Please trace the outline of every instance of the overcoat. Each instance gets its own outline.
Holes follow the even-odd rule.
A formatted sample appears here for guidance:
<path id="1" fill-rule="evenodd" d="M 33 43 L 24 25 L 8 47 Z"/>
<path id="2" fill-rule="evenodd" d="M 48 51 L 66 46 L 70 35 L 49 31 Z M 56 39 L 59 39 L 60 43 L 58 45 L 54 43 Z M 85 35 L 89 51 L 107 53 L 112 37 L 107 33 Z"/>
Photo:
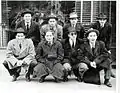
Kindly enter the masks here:
<path id="1" fill-rule="evenodd" d="M 30 63 L 34 61 L 35 62 L 36 62 L 35 59 L 35 51 L 33 43 L 31 39 L 24 39 L 21 45 L 21 50 L 17 39 L 14 39 L 8 42 L 6 57 L 5 61 L 8 62 L 9 67 L 11 70 L 13 66 L 14 68 L 15 64 L 19 61 L 17 60 L 22 60 L 29 65 Z"/>
<path id="2" fill-rule="evenodd" d="M 17 25 L 16 23 L 16 29 L 20 27 L 21 27 L 25 30 L 26 36 L 26 38 L 31 38 L 33 42 L 35 47 L 37 46 L 40 41 L 40 31 L 38 23 L 37 23 L 33 21 L 31 21 L 31 24 L 28 32 L 25 25 L 25 21 L 23 20 L 19 22 L 18 23 Z"/>
<path id="3" fill-rule="evenodd" d="M 93 52 L 88 41 L 87 41 L 83 44 L 82 44 L 80 49 L 83 51 L 79 51 L 80 55 L 81 55 L 82 53 L 84 58 L 81 60 L 87 64 L 89 65 L 87 66 L 90 66 L 90 62 L 94 62 L 92 61 L 96 62 L 97 66 L 99 66 L 103 68 L 109 68 L 110 66 L 111 60 L 109 58 L 109 52 L 108 54 L 106 47 L 105 49 L 105 45 L 103 41 L 96 41 L 95 46 L 95 48 Z"/>
<path id="4" fill-rule="evenodd" d="M 38 46 L 37 50 L 36 57 L 38 63 L 42 63 L 47 67 L 48 67 L 51 72 L 53 68 L 56 63 L 60 63 L 61 64 L 62 59 L 63 61 L 64 54 L 63 50 L 62 45 L 59 41 L 54 41 L 53 45 L 49 45 L 47 41 L 41 41 Z"/>
<path id="5" fill-rule="evenodd" d="M 111 39 L 112 25 L 110 23 L 106 22 L 104 26 L 105 27 L 102 27 L 101 29 L 100 24 L 98 21 L 95 23 L 91 24 L 91 27 L 100 31 L 98 32 L 100 33 L 97 39 L 98 40 L 100 40 L 104 42 L 105 44 L 106 49 L 107 47 L 107 50 L 110 50 L 110 45 L 111 41 L 110 43 Z"/>
<path id="6" fill-rule="evenodd" d="M 66 63 L 70 63 L 71 65 L 72 66 L 77 64 L 80 63 L 80 62 L 82 58 L 80 57 L 82 57 L 80 54 L 78 58 L 78 51 L 80 50 L 80 46 L 83 42 L 83 40 L 78 38 L 76 39 L 76 43 L 74 47 L 75 48 L 72 48 L 69 42 L 69 39 L 64 39 L 62 42 L 63 47 L 64 51 L 64 57 L 63 64 Z"/>
<path id="7" fill-rule="evenodd" d="M 57 40 L 60 40 L 60 42 L 63 37 L 63 27 L 62 26 L 57 24 L 54 28 L 51 28 L 49 24 L 46 24 L 42 26 L 40 30 L 41 36 L 41 40 L 45 40 L 45 38 L 44 37 L 46 32 L 50 30 L 51 30 L 55 33 L 55 37 L 53 37 Z"/>
<path id="8" fill-rule="evenodd" d="M 78 38 L 84 39 L 82 38 L 84 38 L 85 30 L 82 24 L 78 23 L 77 23 L 75 27 L 75 30 L 76 28 Z M 63 28 L 63 37 L 65 40 L 68 36 L 67 37 L 68 32 L 67 34 L 68 31 L 68 28 L 71 27 L 71 24 L 70 23 L 66 24 Z"/>

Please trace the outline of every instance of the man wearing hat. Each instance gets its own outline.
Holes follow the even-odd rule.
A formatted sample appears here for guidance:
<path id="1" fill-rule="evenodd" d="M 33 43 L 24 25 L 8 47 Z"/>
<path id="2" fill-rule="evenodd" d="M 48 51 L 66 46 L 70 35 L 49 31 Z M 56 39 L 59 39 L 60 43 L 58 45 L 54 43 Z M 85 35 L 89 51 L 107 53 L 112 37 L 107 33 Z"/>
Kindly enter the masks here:
<path id="1" fill-rule="evenodd" d="M 26 69 L 26 80 L 29 81 L 30 81 L 30 74 L 32 74 L 33 68 L 37 63 L 37 61 L 35 59 L 35 52 L 33 43 L 31 39 L 26 39 L 25 36 L 26 35 L 24 29 L 22 28 L 17 28 L 15 32 L 16 36 L 16 38 L 8 42 L 6 57 L 6 58 L 3 64 L 10 74 L 12 77 L 13 75 L 13 80 L 11 81 L 16 81 L 20 74 L 21 70 L 21 68 Z"/>
<path id="2" fill-rule="evenodd" d="M 85 30 L 83 26 L 81 25 L 83 24 L 78 23 L 78 16 L 76 12 L 73 12 L 69 14 L 69 19 L 70 23 L 66 24 L 63 28 L 63 37 L 64 39 L 67 38 L 67 32 L 69 27 L 72 27 L 76 29 L 78 37 L 79 38 L 83 39 L 84 37 Z"/>
<path id="3" fill-rule="evenodd" d="M 104 13 L 100 13 L 97 18 L 98 21 L 93 24 L 91 24 L 91 28 L 93 28 L 99 30 L 99 34 L 100 33 L 98 37 L 98 40 L 100 40 L 104 42 L 105 44 L 105 48 L 106 46 L 107 50 L 110 54 L 111 55 L 110 47 L 111 43 L 111 35 L 112 29 L 112 25 L 108 22 L 107 21 L 108 18 L 107 17 Z M 115 77 L 115 76 L 113 72 L 112 71 L 111 69 L 111 75 L 114 79 Z M 111 68 L 112 70 L 112 67 Z"/>
<path id="4" fill-rule="evenodd" d="M 52 14 L 48 16 L 48 19 L 47 17 L 48 24 L 43 25 L 40 30 L 41 34 L 41 40 L 44 40 L 46 38 L 44 37 L 46 32 L 50 30 L 52 30 L 55 34 L 55 39 L 61 41 L 61 40 L 63 36 L 63 29 L 61 25 L 57 24 L 57 21 L 58 19 L 55 14 L 52 13 Z"/>
<path id="5" fill-rule="evenodd" d="M 68 34 L 68 38 L 62 41 L 62 43 L 64 51 L 64 59 L 62 63 L 64 67 L 64 71 L 65 73 L 64 77 L 64 81 L 68 81 L 68 75 L 72 74 L 71 73 L 71 71 L 73 71 L 75 75 L 76 76 L 78 81 L 80 82 L 82 81 L 82 77 L 84 73 L 88 68 L 86 64 L 82 63 L 81 60 L 82 59 L 80 55 L 78 57 L 78 53 L 80 50 L 80 46 L 83 42 L 84 41 L 78 38 L 77 39 L 77 35 L 78 37 L 76 29 L 72 27 L 69 27 L 68 29 L 67 36 Z"/>
<path id="6" fill-rule="evenodd" d="M 32 20 L 33 12 L 29 11 L 31 10 L 28 10 L 24 11 L 21 15 L 23 18 L 23 20 L 17 23 L 19 24 L 16 24 L 16 29 L 20 27 L 21 27 L 25 30 L 26 36 L 26 38 L 31 38 L 33 42 L 35 47 L 37 47 L 37 46 L 40 41 L 40 34 L 39 27 L 38 23 L 37 23 L 33 21 Z"/>
<path id="7" fill-rule="evenodd" d="M 110 64 L 111 60 L 109 58 L 109 54 L 106 48 L 105 49 L 105 45 L 103 41 L 98 41 L 97 38 L 99 35 L 99 31 L 95 29 L 89 29 L 86 33 L 86 37 L 88 41 L 87 41 L 83 44 L 81 45 L 81 49 L 80 54 L 82 54 L 84 58 L 83 59 L 82 61 L 87 64 L 89 68 L 94 68 L 99 70 L 99 71 L 103 69 L 104 69 L 105 73 L 104 79 L 105 78 L 104 84 L 109 87 L 112 87 L 111 83 L 109 82 L 110 78 L 110 73 L 111 75 L 110 70 Z"/>

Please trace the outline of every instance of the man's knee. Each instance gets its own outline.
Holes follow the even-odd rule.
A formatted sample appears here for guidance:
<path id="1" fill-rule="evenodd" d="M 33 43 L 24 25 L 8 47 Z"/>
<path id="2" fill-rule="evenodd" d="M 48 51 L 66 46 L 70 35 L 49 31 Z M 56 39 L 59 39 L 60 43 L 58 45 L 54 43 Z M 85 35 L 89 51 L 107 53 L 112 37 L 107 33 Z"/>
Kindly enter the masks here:
<path id="1" fill-rule="evenodd" d="M 80 63 L 78 64 L 79 70 L 80 71 L 85 71 L 89 69 L 86 63 Z"/>

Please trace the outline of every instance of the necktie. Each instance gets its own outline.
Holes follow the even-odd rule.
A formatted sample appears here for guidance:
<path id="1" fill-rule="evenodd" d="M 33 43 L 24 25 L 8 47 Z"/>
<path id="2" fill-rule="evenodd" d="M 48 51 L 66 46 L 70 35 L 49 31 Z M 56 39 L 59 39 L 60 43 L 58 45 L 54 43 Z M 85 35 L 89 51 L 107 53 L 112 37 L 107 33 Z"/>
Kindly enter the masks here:
<path id="1" fill-rule="evenodd" d="M 19 46 L 21 50 L 22 45 L 21 47 L 21 42 L 19 45 Z"/>
<path id="2" fill-rule="evenodd" d="M 74 41 L 72 44 L 72 48 L 74 48 Z"/>
<path id="3" fill-rule="evenodd" d="M 27 31 L 29 31 L 29 23 L 27 23 Z"/>

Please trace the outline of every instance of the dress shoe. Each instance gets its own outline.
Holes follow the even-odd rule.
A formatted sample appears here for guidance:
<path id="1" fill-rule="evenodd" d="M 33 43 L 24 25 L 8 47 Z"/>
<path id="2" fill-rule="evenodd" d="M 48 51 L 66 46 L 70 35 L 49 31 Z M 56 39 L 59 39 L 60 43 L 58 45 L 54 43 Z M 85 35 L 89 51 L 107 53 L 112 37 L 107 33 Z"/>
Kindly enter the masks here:
<path id="1" fill-rule="evenodd" d="M 82 82 L 82 78 L 78 77 L 77 76 L 77 80 L 78 82 Z"/>
<path id="2" fill-rule="evenodd" d="M 116 78 L 116 75 L 112 73 L 111 76 L 111 77 Z"/>
<path id="3" fill-rule="evenodd" d="M 13 82 L 17 80 L 17 76 L 13 75 L 12 83 Z"/>
<path id="4" fill-rule="evenodd" d="M 42 77 L 39 79 L 39 83 L 43 83 L 45 79 L 46 78 Z"/>
<path id="5" fill-rule="evenodd" d="M 69 81 L 68 80 L 68 77 L 64 77 L 63 80 L 65 82 Z"/>
<path id="6" fill-rule="evenodd" d="M 26 74 L 26 81 L 30 82 L 31 81 L 30 76 Z"/>
<path id="7" fill-rule="evenodd" d="M 104 82 L 105 85 L 109 87 L 112 87 L 112 85 L 107 78 Z"/>
<path id="8" fill-rule="evenodd" d="M 60 79 L 59 79 L 55 77 L 55 81 L 56 83 L 60 83 Z"/>

